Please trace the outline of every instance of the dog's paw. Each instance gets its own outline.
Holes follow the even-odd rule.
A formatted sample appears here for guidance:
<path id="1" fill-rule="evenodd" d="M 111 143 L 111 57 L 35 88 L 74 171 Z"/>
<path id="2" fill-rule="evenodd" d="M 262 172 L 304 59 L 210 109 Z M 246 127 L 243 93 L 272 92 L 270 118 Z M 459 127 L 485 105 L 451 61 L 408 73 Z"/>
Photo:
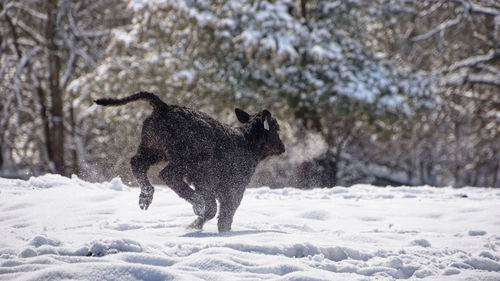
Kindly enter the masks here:
<path id="1" fill-rule="evenodd" d="M 198 193 L 194 193 L 190 199 L 190 202 L 193 206 L 193 210 L 196 215 L 200 217 L 202 217 L 205 215 L 206 211 L 206 204 L 204 199 L 202 195 Z"/>
<path id="2" fill-rule="evenodd" d="M 204 221 L 202 218 L 198 217 L 187 227 L 185 228 L 188 230 L 201 231 L 203 227 Z"/>
<path id="3" fill-rule="evenodd" d="M 147 210 L 152 201 L 153 197 L 153 195 L 154 194 L 150 193 L 141 192 L 139 198 L 139 207 L 143 210 Z"/>

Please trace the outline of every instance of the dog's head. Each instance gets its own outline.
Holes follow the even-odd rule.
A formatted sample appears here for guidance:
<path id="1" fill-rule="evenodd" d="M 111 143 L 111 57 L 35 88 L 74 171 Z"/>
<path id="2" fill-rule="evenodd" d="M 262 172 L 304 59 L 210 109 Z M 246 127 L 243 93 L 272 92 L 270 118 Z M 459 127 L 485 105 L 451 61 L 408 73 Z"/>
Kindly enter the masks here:
<path id="1" fill-rule="evenodd" d="M 235 111 L 237 118 L 243 125 L 247 134 L 247 137 L 259 154 L 261 159 L 274 155 L 278 155 L 285 152 L 285 147 L 279 136 L 280 127 L 277 121 L 268 110 L 264 110 L 255 114 L 251 115 L 244 111 L 236 107 Z"/>

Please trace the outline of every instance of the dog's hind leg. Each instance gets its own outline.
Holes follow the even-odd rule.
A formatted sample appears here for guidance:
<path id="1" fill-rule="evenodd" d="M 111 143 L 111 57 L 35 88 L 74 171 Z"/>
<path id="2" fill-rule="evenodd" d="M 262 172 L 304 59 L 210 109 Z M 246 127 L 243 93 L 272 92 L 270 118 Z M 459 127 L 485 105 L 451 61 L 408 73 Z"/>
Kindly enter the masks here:
<path id="1" fill-rule="evenodd" d="M 206 208 L 206 210 L 203 215 L 199 215 L 191 224 L 189 227 L 190 228 L 198 230 L 201 230 L 206 221 L 210 220 L 215 217 L 215 216 L 217 212 L 217 205 L 215 197 L 213 194 L 207 193 L 204 192 L 202 196 L 203 196 L 205 202 Z"/>
<path id="2" fill-rule="evenodd" d="M 206 204 L 204 196 L 198 192 L 196 192 L 183 180 L 186 175 L 186 168 L 182 165 L 183 161 L 176 161 L 176 159 L 169 159 L 169 162 L 165 168 L 160 172 L 159 177 L 180 197 L 192 204 L 195 214 L 199 216 L 204 216 L 206 209 Z"/>
<path id="3" fill-rule="evenodd" d="M 194 191 L 184 180 L 186 173 L 181 161 L 175 161 L 175 159 L 169 159 L 169 162 L 165 168 L 160 171 L 159 176 L 178 196 L 188 201 L 190 201 L 193 195 L 194 195 Z"/>
<path id="4" fill-rule="evenodd" d="M 149 149 L 140 145 L 136 155 L 132 157 L 130 163 L 131 163 L 132 171 L 140 186 L 141 192 L 139 198 L 139 205 L 141 209 L 147 210 L 153 199 L 154 188 L 148 180 L 147 173 L 150 167 L 151 166 L 163 160 L 164 160 L 164 155 L 161 151 L 157 151 Z"/>

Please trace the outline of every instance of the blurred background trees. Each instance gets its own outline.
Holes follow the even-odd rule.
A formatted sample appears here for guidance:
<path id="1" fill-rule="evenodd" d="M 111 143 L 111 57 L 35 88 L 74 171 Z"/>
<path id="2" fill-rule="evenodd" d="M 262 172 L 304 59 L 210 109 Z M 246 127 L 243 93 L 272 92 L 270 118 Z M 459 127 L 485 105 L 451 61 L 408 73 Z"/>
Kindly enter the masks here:
<path id="1" fill-rule="evenodd" d="M 104 96 L 123 96 L 142 90 L 154 91 L 167 102 L 189 106 L 206 112 L 227 123 L 234 124 L 233 107 L 240 107 L 255 111 L 267 108 L 280 120 L 288 151 L 282 158 L 270 159 L 255 175 L 253 185 L 312 187 L 369 183 L 383 185 L 449 185 L 500 186 L 500 4 L 496 1 L 424 1 L 392 0 L 360 1 L 167 1 L 116 0 L 110 1 L 0 1 L 0 74 L 0 112 L 0 162 L 2 174 L 38 174 L 46 172 L 73 173 L 90 180 L 103 180 L 118 175 L 131 180 L 128 158 L 135 153 L 142 121 L 150 110 L 145 104 L 103 109 L 91 104 L 94 98 Z"/>
<path id="2" fill-rule="evenodd" d="M 107 45 L 110 30 L 114 27 L 129 23 L 130 14 L 125 11 L 126 4 L 119 1 L 62 1 L 57 0 L 43 1 L 29 0 L 31 1 L 0 1 L 0 29 L 0 72 L 2 78 L 0 82 L 2 115 L 0 120 L 2 167 L 7 170 L 25 170 L 37 174 L 44 172 L 62 173 L 66 175 L 77 172 L 79 159 L 72 136 L 75 132 L 73 96 L 67 93 L 67 87 L 70 82 L 96 66 L 102 54 L 101 49 Z"/>

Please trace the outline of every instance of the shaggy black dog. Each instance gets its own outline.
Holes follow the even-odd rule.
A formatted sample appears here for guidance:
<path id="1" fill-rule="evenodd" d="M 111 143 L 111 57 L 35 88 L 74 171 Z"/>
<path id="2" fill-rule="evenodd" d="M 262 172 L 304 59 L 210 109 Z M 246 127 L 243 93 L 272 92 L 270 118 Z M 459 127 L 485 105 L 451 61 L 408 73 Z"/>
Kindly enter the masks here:
<path id="1" fill-rule="evenodd" d="M 165 103 L 152 93 L 141 92 L 121 99 L 103 98 L 95 100 L 96 104 L 107 106 L 123 105 L 136 100 L 148 100 L 154 109 L 152 113 L 143 123 L 141 141 L 136 154 L 131 160 L 132 171 L 141 188 L 139 200 L 140 208 L 146 210 L 152 202 L 154 189 L 147 177 L 147 172 L 150 166 L 161 161 L 167 161 L 167 165 L 160 173 L 160 178 L 182 198 L 192 204 L 197 218 L 190 226 L 201 230 L 204 223 L 214 217 L 217 211 L 217 199 L 219 204 L 218 231 L 230 231 L 234 214 L 240 203 L 246 187 L 258 163 L 266 157 L 283 153 L 285 148 L 278 134 L 279 125 L 267 110 L 251 115 L 238 108 L 234 111 L 242 126 L 235 129 L 217 121 L 206 114 L 190 109 Z"/>

